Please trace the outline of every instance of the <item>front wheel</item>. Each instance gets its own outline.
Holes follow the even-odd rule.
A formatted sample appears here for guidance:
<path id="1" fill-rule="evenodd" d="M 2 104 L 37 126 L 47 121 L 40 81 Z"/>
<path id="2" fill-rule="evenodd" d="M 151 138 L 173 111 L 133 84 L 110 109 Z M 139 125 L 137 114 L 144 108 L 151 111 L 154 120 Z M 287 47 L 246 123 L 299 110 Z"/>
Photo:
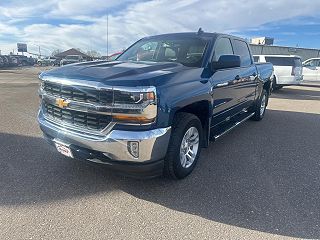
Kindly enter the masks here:
<path id="1" fill-rule="evenodd" d="M 194 169 L 200 154 L 201 147 L 202 131 L 202 126 L 199 118 L 192 114 L 183 112 L 177 114 L 174 120 L 171 137 L 170 140 L 166 157 L 165 158 L 165 167 L 164 171 L 166 176 L 175 179 L 180 179 L 184 178 L 190 174 Z"/>
<path id="2" fill-rule="evenodd" d="M 263 90 L 260 97 L 257 101 L 254 108 L 254 114 L 252 118 L 253 120 L 258 121 L 262 120 L 265 114 L 266 109 L 268 101 L 268 98 L 269 96 L 266 90 L 264 88 Z"/>

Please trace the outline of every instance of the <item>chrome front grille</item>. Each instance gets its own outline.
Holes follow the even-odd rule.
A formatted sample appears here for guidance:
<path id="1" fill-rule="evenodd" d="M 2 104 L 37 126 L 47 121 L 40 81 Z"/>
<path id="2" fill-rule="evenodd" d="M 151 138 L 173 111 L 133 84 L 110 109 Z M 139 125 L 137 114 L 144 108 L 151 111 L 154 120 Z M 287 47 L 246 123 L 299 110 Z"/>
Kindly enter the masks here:
<path id="1" fill-rule="evenodd" d="M 112 104 L 113 100 L 113 93 L 112 89 L 108 90 L 109 89 L 99 90 L 97 89 L 80 86 L 71 86 L 58 84 L 44 81 L 42 85 L 42 89 L 46 92 L 46 94 L 61 98 L 80 102 L 91 103 L 97 103 L 101 105 L 108 105 Z"/>
<path id="2" fill-rule="evenodd" d="M 97 131 L 101 131 L 107 127 L 112 120 L 112 117 L 109 115 L 103 115 L 76 111 L 68 109 L 63 109 L 49 103 L 43 102 L 42 107 L 43 105 L 43 112 L 46 117 L 53 121 L 58 122 L 72 126 L 80 128 L 85 128 L 89 130 Z"/>
<path id="3" fill-rule="evenodd" d="M 72 131 L 83 131 L 89 134 L 94 134 L 105 135 L 112 130 L 115 124 L 124 125 L 150 125 L 155 123 L 157 114 L 157 107 L 156 88 L 151 86 L 143 87 L 117 87 L 105 85 L 99 82 L 72 79 L 46 78 L 40 75 L 41 83 L 39 94 L 42 99 L 42 112 L 45 118 L 58 125 L 62 125 Z"/>

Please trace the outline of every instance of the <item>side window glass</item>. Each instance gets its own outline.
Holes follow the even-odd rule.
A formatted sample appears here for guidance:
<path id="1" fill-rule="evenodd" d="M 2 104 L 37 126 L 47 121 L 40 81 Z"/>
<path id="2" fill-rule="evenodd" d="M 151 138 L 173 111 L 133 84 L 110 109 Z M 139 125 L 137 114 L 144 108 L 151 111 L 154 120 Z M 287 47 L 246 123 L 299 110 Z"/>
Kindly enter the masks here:
<path id="1" fill-rule="evenodd" d="M 239 40 L 234 40 L 234 44 L 233 44 L 235 55 L 239 55 L 241 60 L 241 65 L 242 67 L 251 65 L 252 63 L 252 61 L 249 49 L 247 43 L 243 41 Z"/>
<path id="2" fill-rule="evenodd" d="M 234 54 L 233 51 L 230 39 L 226 38 L 221 38 L 219 39 L 218 39 L 215 46 L 215 50 L 214 54 L 213 61 L 218 61 L 221 55 L 232 55 Z"/>
<path id="3" fill-rule="evenodd" d="M 308 61 L 304 64 L 304 65 L 308 67 L 314 67 L 316 65 L 314 60 L 310 60 Z"/>

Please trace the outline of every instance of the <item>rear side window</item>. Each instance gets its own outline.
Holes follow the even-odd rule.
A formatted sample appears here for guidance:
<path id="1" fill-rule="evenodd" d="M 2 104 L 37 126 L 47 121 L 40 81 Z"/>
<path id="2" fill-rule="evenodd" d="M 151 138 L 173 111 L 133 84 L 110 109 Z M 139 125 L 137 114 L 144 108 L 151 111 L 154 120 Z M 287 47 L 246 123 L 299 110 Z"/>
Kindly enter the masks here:
<path id="1" fill-rule="evenodd" d="M 225 55 L 232 55 L 234 54 L 233 51 L 230 39 L 228 38 L 221 38 L 217 40 L 215 47 L 215 52 L 213 61 L 218 61 L 220 57 L 220 56 Z"/>
<path id="2" fill-rule="evenodd" d="M 309 67 L 315 67 L 320 66 L 320 60 L 312 59 L 314 60 L 310 60 L 306 62 L 305 62 L 304 66 Z"/>
<path id="3" fill-rule="evenodd" d="M 242 67 L 251 65 L 252 63 L 251 55 L 249 50 L 248 45 L 246 42 L 238 40 L 234 40 L 233 44 L 234 50 L 235 55 L 239 55 L 241 59 L 241 65 Z"/>
<path id="4" fill-rule="evenodd" d="M 265 57 L 267 63 L 268 62 L 269 62 L 276 66 L 301 66 L 301 60 L 300 58 L 286 57 Z"/>

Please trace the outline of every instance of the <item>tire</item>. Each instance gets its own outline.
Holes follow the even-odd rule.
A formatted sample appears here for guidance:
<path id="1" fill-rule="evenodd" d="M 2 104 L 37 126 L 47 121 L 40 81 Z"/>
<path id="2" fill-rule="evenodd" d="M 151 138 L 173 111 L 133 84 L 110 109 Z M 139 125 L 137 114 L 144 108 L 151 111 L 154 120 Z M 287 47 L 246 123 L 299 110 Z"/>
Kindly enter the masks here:
<path id="1" fill-rule="evenodd" d="M 252 120 L 258 121 L 262 120 L 265 114 L 266 109 L 268 102 L 269 95 L 265 89 L 264 88 L 261 94 L 261 95 L 257 101 L 254 107 L 254 111 L 253 109 L 254 114 L 252 118 Z"/>
<path id="2" fill-rule="evenodd" d="M 174 179 L 183 179 L 191 173 L 195 167 L 199 157 L 201 149 L 202 130 L 202 126 L 199 118 L 194 115 L 189 113 L 185 113 L 181 112 L 176 115 L 173 124 L 172 128 L 172 132 L 167 152 L 165 159 L 164 174 L 168 177 Z M 191 140 L 189 143 L 184 140 Z M 195 151 L 197 153 L 191 153 Z M 198 144 L 195 143 L 198 141 Z M 198 134 L 198 138 L 196 137 Z"/>
<path id="3" fill-rule="evenodd" d="M 284 87 L 282 86 L 277 84 L 276 81 L 276 77 L 274 77 L 273 80 L 272 87 L 272 91 L 273 91 L 279 90 Z"/>

